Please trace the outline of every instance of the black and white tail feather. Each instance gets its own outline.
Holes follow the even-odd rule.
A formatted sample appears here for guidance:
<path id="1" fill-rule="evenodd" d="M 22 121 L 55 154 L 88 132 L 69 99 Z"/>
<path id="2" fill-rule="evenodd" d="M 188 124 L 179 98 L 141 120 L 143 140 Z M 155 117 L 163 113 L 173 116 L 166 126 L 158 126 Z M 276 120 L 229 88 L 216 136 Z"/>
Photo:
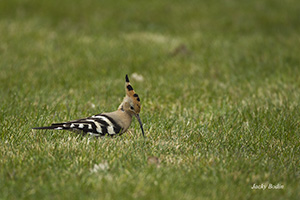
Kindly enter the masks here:
<path id="1" fill-rule="evenodd" d="M 121 126 L 116 123 L 112 118 L 104 114 L 97 114 L 99 115 L 94 115 L 90 117 L 76 120 L 62 123 L 54 123 L 50 126 L 44 127 L 37 127 L 32 129 L 45 129 L 64 130 L 68 130 L 78 132 L 83 134 L 84 135 L 88 134 L 88 135 L 100 137 L 98 136 L 104 136 L 106 135 L 113 136 L 122 132 L 122 130 Z"/>
<path id="2" fill-rule="evenodd" d="M 123 100 L 119 107 L 117 111 L 107 113 L 103 113 L 91 116 L 86 118 L 60 123 L 54 123 L 50 126 L 32 128 L 35 129 L 43 129 L 68 130 L 77 132 L 85 135 L 87 134 L 93 136 L 103 136 L 110 135 L 108 136 L 120 135 L 124 133 L 129 127 L 132 121 L 132 117 L 135 116 L 139 122 L 142 133 L 144 137 L 143 125 L 139 116 L 140 110 L 141 109 L 140 100 L 139 96 L 135 92 L 130 84 L 128 76 L 126 74 L 125 81 L 125 89 L 126 95 Z"/>

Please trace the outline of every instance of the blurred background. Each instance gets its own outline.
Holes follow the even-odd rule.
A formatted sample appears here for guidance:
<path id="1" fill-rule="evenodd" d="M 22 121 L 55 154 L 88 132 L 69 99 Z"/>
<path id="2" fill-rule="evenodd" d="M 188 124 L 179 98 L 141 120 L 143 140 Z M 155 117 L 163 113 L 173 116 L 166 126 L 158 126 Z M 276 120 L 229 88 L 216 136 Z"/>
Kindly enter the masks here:
<path id="1" fill-rule="evenodd" d="M 225 96 L 229 98 L 244 98 L 250 96 L 266 84 L 270 86 L 277 85 L 275 89 L 281 90 L 287 87 L 293 87 L 299 76 L 299 31 L 300 27 L 299 12 L 300 6 L 297 1 L 236 1 L 232 0 L 216 1 L 159 1 L 143 2 L 131 0 L 118 2 L 85 0 L 81 1 L 10 0 L 0 2 L 0 32 L 1 36 L 0 53 L 0 75 L 3 100 L 9 99 L 8 91 L 24 91 L 33 95 L 45 92 L 57 100 L 59 96 L 70 94 L 82 98 L 79 102 L 86 102 L 92 98 L 98 98 L 92 102 L 98 106 L 99 102 L 106 107 L 106 98 L 110 97 L 111 102 L 119 102 L 114 97 L 124 95 L 121 87 L 125 74 L 136 73 L 144 78 L 142 82 L 132 84 L 150 109 L 154 96 L 157 103 L 162 105 L 169 100 L 181 100 L 180 104 L 184 106 L 193 105 L 194 101 L 213 103 L 214 99 Z M 117 103 L 112 105 L 111 109 L 116 107 Z M 203 110 L 200 104 L 197 109 Z M 281 87 L 277 88 L 279 80 Z M 41 99 L 44 95 L 38 95 Z M 161 101 L 160 96 L 165 97 Z"/>

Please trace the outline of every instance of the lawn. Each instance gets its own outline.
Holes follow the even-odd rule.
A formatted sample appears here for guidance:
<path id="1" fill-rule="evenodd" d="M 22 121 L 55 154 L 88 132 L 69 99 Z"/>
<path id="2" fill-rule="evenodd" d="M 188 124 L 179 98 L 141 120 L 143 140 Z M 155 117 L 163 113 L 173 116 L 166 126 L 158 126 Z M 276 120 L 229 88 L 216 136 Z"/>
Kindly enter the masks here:
<path id="1" fill-rule="evenodd" d="M 300 4 L 298 0 L 208 1 L 135 1 L 51 0 L 12 0 L 0 2 L 0 158 L 0 199 L 177 199 L 300 199 L 300 67 Z M 142 137 L 138 122 L 134 120 L 129 130 L 121 137 L 93 139 L 64 131 L 34 131 L 30 128 L 116 110 L 125 95 L 124 86 L 125 73 L 129 75 L 133 87 L 140 97 L 142 106 L 140 115 L 144 125 L 146 138 Z M 269 186 L 265 189 L 253 189 L 254 186 Z M 140 75 L 143 79 L 137 79 L 135 75 Z M 271 188 L 270 184 L 279 188 Z"/>

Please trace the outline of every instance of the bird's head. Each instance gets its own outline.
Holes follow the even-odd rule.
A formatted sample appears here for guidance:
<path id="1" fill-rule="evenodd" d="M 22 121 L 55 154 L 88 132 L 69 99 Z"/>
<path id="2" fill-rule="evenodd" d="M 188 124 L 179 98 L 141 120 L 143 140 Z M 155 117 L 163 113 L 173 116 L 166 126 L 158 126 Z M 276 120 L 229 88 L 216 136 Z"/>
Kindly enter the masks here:
<path id="1" fill-rule="evenodd" d="M 140 118 L 139 115 L 141 108 L 140 99 L 138 95 L 133 89 L 133 88 L 130 83 L 128 76 L 129 75 L 126 75 L 125 80 L 125 89 L 126 95 L 123 100 L 118 109 L 123 111 L 126 112 L 132 116 L 135 116 L 139 122 L 142 133 L 144 137 L 144 132 L 142 123 Z"/>

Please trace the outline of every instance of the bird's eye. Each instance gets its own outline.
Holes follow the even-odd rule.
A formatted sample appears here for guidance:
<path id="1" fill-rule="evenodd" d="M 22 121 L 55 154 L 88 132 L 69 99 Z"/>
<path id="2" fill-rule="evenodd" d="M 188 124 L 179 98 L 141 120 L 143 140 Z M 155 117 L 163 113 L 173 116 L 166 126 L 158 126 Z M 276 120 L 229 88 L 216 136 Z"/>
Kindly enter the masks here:
<path id="1" fill-rule="evenodd" d="M 129 108 L 132 110 L 134 110 L 134 107 L 132 106 Z"/>

